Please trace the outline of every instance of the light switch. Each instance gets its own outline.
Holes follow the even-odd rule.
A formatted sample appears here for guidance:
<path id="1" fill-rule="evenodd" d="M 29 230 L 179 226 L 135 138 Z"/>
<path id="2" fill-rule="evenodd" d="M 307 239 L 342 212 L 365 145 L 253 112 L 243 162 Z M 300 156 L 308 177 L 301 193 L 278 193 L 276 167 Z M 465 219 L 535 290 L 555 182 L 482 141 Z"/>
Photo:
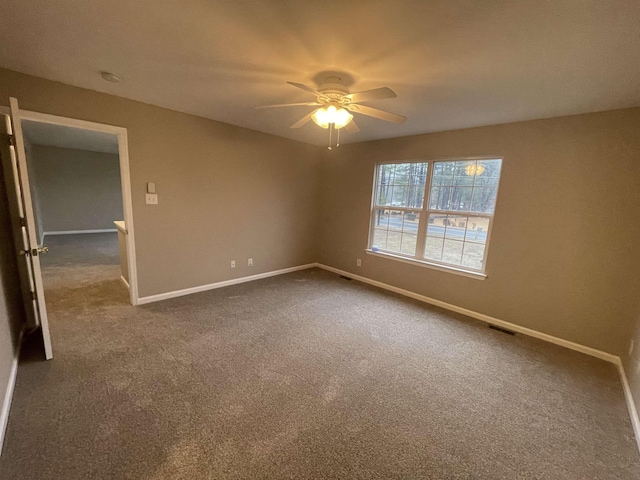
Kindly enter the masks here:
<path id="1" fill-rule="evenodd" d="M 158 203 L 158 195 L 156 194 L 151 194 L 147 193 L 146 196 L 146 204 L 151 205 L 157 205 Z"/>
<path id="2" fill-rule="evenodd" d="M 154 194 L 152 193 L 156 193 L 155 184 L 150 182 L 151 183 L 147 183 L 147 193 Z"/>

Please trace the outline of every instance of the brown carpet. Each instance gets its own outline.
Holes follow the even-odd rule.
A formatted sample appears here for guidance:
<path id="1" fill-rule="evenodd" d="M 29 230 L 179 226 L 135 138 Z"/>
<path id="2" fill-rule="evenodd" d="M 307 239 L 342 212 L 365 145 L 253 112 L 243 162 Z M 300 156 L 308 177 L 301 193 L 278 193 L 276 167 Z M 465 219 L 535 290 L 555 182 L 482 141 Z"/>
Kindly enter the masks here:
<path id="1" fill-rule="evenodd" d="M 223 479 L 227 478 L 364 479 L 422 478 L 525 479 L 640 479 L 640 462 L 618 375 L 612 364 L 520 335 L 513 337 L 488 329 L 485 324 L 315 269 L 134 308 L 127 304 L 127 293 L 120 283 L 114 234 L 47 238 L 52 253 L 46 258 L 45 275 L 55 358 L 52 362 L 35 361 L 26 348 L 19 372 L 0 471 L 1 479 Z"/>

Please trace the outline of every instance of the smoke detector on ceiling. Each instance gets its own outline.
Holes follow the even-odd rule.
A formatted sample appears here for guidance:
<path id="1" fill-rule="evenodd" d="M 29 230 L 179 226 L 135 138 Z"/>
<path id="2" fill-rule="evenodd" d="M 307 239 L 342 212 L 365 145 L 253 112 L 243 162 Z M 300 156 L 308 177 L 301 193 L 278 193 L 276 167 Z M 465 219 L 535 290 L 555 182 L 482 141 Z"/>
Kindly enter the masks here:
<path id="1" fill-rule="evenodd" d="M 100 73 L 102 78 L 106 81 L 113 83 L 118 83 L 121 81 L 121 77 L 119 75 L 112 72 L 103 71 Z"/>

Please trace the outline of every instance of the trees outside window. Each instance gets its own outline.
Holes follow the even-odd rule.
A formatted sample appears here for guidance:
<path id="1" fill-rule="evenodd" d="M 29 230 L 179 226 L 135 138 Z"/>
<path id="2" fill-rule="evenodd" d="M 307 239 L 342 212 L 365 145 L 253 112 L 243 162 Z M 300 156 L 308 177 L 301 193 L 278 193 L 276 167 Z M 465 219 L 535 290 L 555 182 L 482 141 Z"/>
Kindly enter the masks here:
<path id="1" fill-rule="evenodd" d="M 497 158 L 423 162 L 423 161 L 377 164 L 372 212 L 369 250 L 397 255 L 425 262 L 483 272 L 498 191 L 502 159 Z"/>

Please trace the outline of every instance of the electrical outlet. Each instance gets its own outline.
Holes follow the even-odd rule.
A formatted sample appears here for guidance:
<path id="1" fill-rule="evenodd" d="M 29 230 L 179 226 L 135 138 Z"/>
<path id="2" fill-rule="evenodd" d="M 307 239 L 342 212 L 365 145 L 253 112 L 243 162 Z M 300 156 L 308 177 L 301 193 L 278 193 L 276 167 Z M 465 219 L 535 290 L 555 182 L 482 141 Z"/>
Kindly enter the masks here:
<path id="1" fill-rule="evenodd" d="M 629 344 L 628 356 L 629 355 L 631 355 L 634 349 L 635 343 L 636 342 L 632 339 Z"/>
<path id="2" fill-rule="evenodd" d="M 254 259 L 250 258 L 248 260 L 248 266 L 251 267 L 253 266 L 253 260 Z"/>
<path id="3" fill-rule="evenodd" d="M 362 263 L 361 259 L 357 259 L 356 261 L 356 265 L 359 267 L 361 267 Z"/>
<path id="4" fill-rule="evenodd" d="M 232 260 L 231 263 L 231 268 L 235 268 L 236 267 L 236 263 L 235 260 Z"/>
<path id="5" fill-rule="evenodd" d="M 158 196 L 157 194 L 153 194 L 147 193 L 146 196 L 146 204 L 151 205 L 157 205 L 158 203 Z"/>

